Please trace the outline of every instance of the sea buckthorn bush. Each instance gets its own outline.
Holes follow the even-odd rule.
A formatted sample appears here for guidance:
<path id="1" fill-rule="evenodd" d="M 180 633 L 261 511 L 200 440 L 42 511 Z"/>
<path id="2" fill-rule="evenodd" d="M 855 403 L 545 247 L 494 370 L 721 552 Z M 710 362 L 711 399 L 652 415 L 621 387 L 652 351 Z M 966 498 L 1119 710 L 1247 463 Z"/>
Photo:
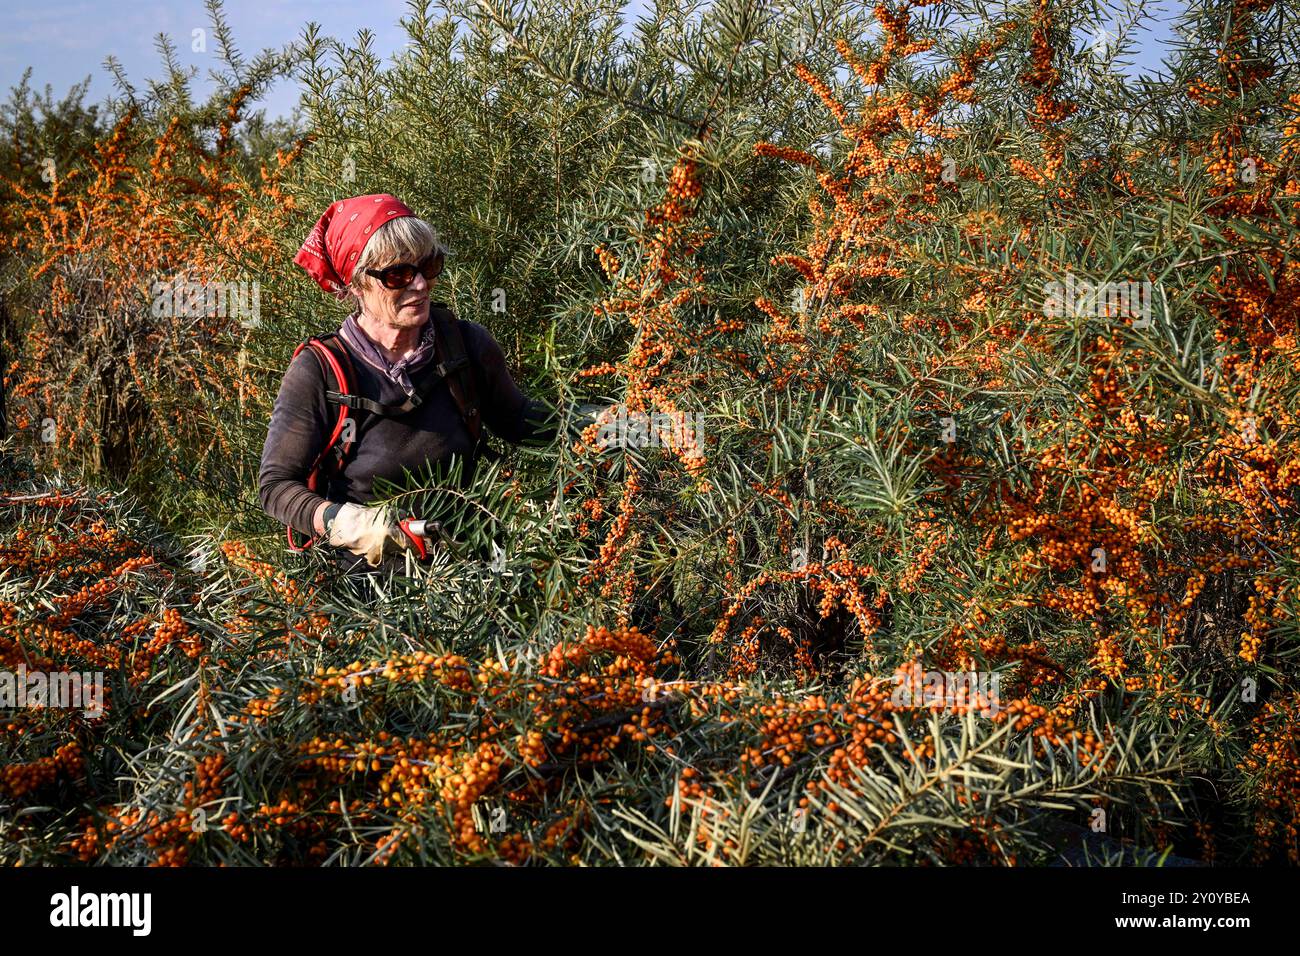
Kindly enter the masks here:
<path id="1" fill-rule="evenodd" d="M 306 143 L 249 110 L 256 97 L 289 68 L 290 56 L 267 51 L 246 63 L 231 44 L 228 28 L 215 7 L 214 40 L 224 55 L 218 83 L 208 102 L 196 103 L 170 42 L 163 43 L 168 80 L 139 93 L 118 73 L 121 96 L 107 104 L 108 116 L 83 119 L 79 95 L 42 106 L 40 124 L 24 83 L 15 93 L 7 121 L 15 142 L 0 158 L 4 261 L 17 275 L 4 305 L 17 353 L 5 363 L 6 426 L 48 470 L 87 474 L 134 489 L 160 507 L 191 508 L 234 498 L 248 480 L 246 415 L 261 399 L 250 341 L 262 325 L 263 261 L 272 256 L 294 200 L 282 190 L 284 175 Z"/>
<path id="2" fill-rule="evenodd" d="M 256 202 L 282 188 L 294 224 L 337 193 L 339 168 L 352 160 L 356 194 L 385 187 L 428 205 L 460 254 L 447 279 L 451 304 L 495 329 L 536 391 L 613 401 L 651 427 L 642 441 L 609 444 L 617 407 L 545 450 L 517 451 L 464 484 L 433 468 L 385 492 L 411 513 L 444 516 L 455 545 L 376 582 L 347 581 L 316 557 L 283 554 L 275 526 L 200 515 L 183 527 L 135 497 L 32 461 L 10 440 L 0 501 L 0 652 L 8 667 L 104 671 L 106 714 L 22 710 L 0 732 L 0 852 L 7 861 L 128 864 L 1039 864 L 1110 861 L 1296 864 L 1300 859 L 1297 729 L 1297 271 L 1300 117 L 1292 24 L 1271 0 L 1189 3 L 1165 74 L 1136 83 L 1088 39 L 1098 25 L 1083 4 L 1039 0 L 997 8 L 937 0 L 832 5 L 821 18 L 739 0 L 659 13 L 634 41 L 618 40 L 600 6 L 413 7 L 410 49 L 386 69 L 366 60 L 366 37 L 332 70 L 329 44 L 309 29 L 301 60 L 308 134 L 280 181 L 251 189 Z M 265 422 L 268 387 L 312 316 L 281 262 L 265 264 L 272 321 L 253 341 L 266 375 L 251 418 Z M 997 677 L 997 687 L 926 697 L 933 674 Z M 245 424 L 214 459 L 246 462 L 261 449 L 257 427 Z M 286 262 L 301 235 L 258 224 Z"/>
<path id="3" fill-rule="evenodd" d="M 966 715 L 959 740 L 938 714 L 891 704 L 891 682 L 859 680 L 825 693 L 787 692 L 760 682 L 690 679 L 674 646 L 624 624 L 579 623 L 551 610 L 542 567 L 457 574 L 446 555 L 436 569 L 456 576 L 455 591 L 398 581 L 361 621 L 344 586 L 296 581 L 236 541 L 219 542 L 198 568 L 177 541 L 119 498 L 42 480 L 12 469 L 4 502 L 3 556 L 14 572 L 3 584 L 4 666 L 103 671 L 108 689 L 102 717 L 44 707 L 20 711 L 3 726 L 4 859 L 8 862 L 91 862 L 129 865 L 451 863 L 499 860 L 515 863 L 807 863 L 888 861 L 900 845 L 914 845 L 913 862 L 1016 862 L 1050 854 L 1050 844 L 1018 833 L 1040 806 L 1160 794 L 1185 772 L 1165 729 L 1151 725 L 1150 739 L 1137 749 L 1025 708 L 1011 709 L 992 725 Z M 971 823 L 969 832 L 952 841 L 946 815 L 954 809 Z M 498 623 L 480 617 L 484 605 L 515 609 Z M 950 777 L 970 779 L 954 791 L 934 789 Z M 791 829 L 801 810 L 811 817 L 806 830 Z"/>

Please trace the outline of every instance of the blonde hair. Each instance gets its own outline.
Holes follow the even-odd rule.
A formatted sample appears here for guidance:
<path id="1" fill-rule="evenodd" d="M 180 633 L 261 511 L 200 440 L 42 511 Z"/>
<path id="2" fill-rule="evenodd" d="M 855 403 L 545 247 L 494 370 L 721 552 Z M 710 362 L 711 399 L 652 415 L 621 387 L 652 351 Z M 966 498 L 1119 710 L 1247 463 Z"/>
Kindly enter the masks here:
<path id="1" fill-rule="evenodd" d="M 437 249 L 446 254 L 446 249 L 429 223 L 414 216 L 404 216 L 387 221 L 377 229 L 367 242 L 355 266 L 351 280 L 351 287 L 364 291 L 375 280 L 364 272 L 368 268 L 382 268 L 400 262 L 419 263 Z"/>

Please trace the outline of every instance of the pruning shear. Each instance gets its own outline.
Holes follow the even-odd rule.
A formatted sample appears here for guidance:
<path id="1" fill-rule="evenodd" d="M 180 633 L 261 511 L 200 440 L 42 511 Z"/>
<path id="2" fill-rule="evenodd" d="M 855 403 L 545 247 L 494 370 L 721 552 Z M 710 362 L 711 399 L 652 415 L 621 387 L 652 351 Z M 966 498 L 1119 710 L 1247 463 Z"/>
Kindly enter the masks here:
<path id="1" fill-rule="evenodd" d="M 426 541 L 438 541 L 454 556 L 458 558 L 464 557 L 455 541 L 448 535 L 439 521 L 413 518 L 403 518 L 398 523 L 398 527 L 414 544 L 422 561 L 429 557 Z"/>

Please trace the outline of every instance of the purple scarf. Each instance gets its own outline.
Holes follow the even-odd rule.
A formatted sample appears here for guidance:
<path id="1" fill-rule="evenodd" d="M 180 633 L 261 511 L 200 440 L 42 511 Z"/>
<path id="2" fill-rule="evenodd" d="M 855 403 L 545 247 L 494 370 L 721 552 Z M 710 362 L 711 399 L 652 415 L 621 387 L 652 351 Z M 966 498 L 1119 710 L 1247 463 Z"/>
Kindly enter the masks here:
<path id="1" fill-rule="evenodd" d="M 351 349 L 405 391 L 409 397 L 415 389 L 408 374 L 422 367 L 435 356 L 435 327 L 430 317 L 421 330 L 421 337 L 416 347 L 395 362 L 391 362 L 375 342 L 366 334 L 357 321 L 360 312 L 354 312 L 346 318 L 339 331 L 340 335 Z"/>

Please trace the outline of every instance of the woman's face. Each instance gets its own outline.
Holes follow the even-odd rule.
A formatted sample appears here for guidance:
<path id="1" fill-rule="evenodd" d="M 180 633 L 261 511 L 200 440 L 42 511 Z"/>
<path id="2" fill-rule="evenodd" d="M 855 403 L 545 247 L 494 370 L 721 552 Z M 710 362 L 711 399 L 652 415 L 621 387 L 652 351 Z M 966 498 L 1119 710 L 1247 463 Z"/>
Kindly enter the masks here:
<path id="1" fill-rule="evenodd" d="M 429 312 L 429 299 L 432 282 L 417 271 L 411 283 L 406 288 L 393 290 L 385 287 L 379 279 L 370 276 L 369 286 L 362 291 L 353 289 L 353 293 L 359 300 L 362 313 L 374 321 L 396 328 L 418 328 L 427 321 Z"/>

